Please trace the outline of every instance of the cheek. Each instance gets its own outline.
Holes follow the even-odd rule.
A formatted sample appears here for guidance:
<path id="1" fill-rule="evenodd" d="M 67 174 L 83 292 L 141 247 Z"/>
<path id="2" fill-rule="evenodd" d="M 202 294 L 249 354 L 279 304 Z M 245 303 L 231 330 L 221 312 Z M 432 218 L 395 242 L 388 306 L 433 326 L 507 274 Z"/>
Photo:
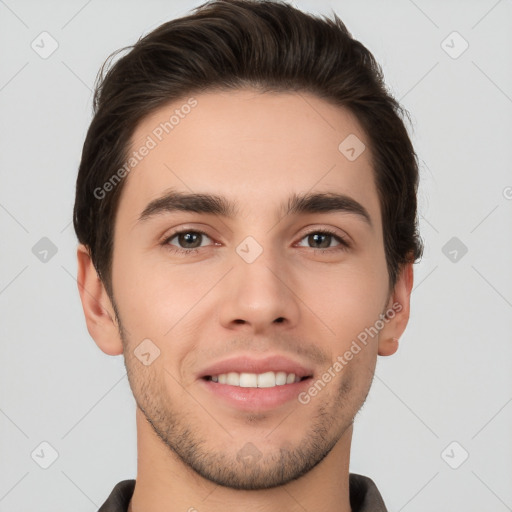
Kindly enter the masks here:
<path id="1" fill-rule="evenodd" d="M 378 259 L 354 259 L 349 262 L 334 266 L 323 266 L 310 267 L 297 272 L 296 280 L 300 282 L 301 298 L 334 333 L 335 339 L 342 340 L 351 339 L 364 329 L 374 324 L 382 312 L 387 295 L 388 289 L 387 271 L 385 262 Z"/>
<path id="2" fill-rule="evenodd" d="M 114 294 L 122 316 L 123 323 L 133 335 L 164 340 L 172 335 L 175 325 L 177 330 L 181 327 L 182 321 L 187 319 L 196 306 L 218 280 L 222 269 L 216 269 L 209 265 L 186 266 L 169 262 L 162 258 L 151 260 L 142 256 L 119 256 L 115 258 L 113 269 Z"/>

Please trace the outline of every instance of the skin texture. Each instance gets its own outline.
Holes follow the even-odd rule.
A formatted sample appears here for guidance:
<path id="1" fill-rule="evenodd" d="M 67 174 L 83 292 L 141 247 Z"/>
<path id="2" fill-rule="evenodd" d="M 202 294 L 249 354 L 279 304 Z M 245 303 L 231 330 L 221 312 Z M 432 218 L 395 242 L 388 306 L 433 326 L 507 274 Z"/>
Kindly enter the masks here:
<path id="1" fill-rule="evenodd" d="M 413 281 L 411 263 L 401 270 L 395 289 L 389 290 L 379 202 L 373 174 L 369 144 L 357 160 L 349 161 L 337 146 L 351 133 L 364 142 L 366 138 L 353 114 L 307 93 L 261 93 L 251 90 L 196 94 L 197 106 L 139 162 L 127 177 L 116 218 L 113 260 L 113 303 L 97 276 L 85 246 L 78 247 L 78 283 L 89 333 L 106 355 L 124 354 L 129 380 L 137 405 L 138 459 L 137 481 L 130 507 L 131 512 L 166 510 L 251 511 L 350 511 L 348 491 L 349 459 L 353 419 L 365 400 L 373 377 L 377 355 L 393 355 L 409 318 L 409 299 Z M 361 332 L 373 325 L 396 302 L 402 308 L 307 405 L 294 399 L 272 409 L 241 410 L 210 394 L 197 375 L 212 362 L 240 354 L 256 357 L 275 353 L 287 356 L 312 369 L 316 381 L 345 352 Z M 218 194 L 237 205 L 234 217 L 181 211 L 164 213 L 138 222 L 145 205 L 171 189 L 186 193 Z M 372 224 L 351 212 L 286 214 L 286 204 L 291 193 L 336 192 L 350 196 L 368 210 Z M 135 149 L 187 99 L 159 109 L 139 124 L 131 140 Z M 161 353 L 150 365 L 143 365 L 133 352 L 143 339 L 150 339 Z M 235 249 L 249 235 L 262 247 L 262 254 L 248 264 Z M 181 229 L 206 232 L 192 254 L 182 237 L 168 238 Z M 328 228 L 349 242 L 348 249 L 328 235 L 320 247 L 307 235 Z M 248 445 L 259 455 L 248 462 L 236 456 Z"/>

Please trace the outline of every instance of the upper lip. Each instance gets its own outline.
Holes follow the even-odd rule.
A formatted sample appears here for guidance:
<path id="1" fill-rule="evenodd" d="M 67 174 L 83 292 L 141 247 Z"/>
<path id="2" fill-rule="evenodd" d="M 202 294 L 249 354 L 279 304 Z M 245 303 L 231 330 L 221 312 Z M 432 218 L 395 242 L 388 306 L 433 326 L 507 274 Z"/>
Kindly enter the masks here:
<path id="1" fill-rule="evenodd" d="M 259 374 L 271 371 L 278 372 L 293 373 L 300 378 L 305 377 L 312 376 L 313 372 L 311 369 L 300 363 L 282 355 L 274 355 L 263 358 L 256 358 L 246 355 L 239 355 L 212 364 L 199 372 L 198 378 L 202 378 L 210 376 L 215 376 L 232 372 L 241 373 L 252 373 Z"/>

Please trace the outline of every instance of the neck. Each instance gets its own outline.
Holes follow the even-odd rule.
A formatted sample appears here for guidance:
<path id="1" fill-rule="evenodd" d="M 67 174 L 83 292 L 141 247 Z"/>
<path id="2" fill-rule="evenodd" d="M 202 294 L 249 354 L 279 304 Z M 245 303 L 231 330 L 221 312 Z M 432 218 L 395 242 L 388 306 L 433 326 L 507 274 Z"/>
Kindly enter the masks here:
<path id="1" fill-rule="evenodd" d="M 283 486 L 270 489 L 251 491 L 238 490 L 220 486 L 203 478 L 186 465 L 160 440 L 137 407 L 137 439 L 138 463 L 135 489 L 127 512 L 155 512 L 163 510 L 170 512 L 225 512 L 243 510 L 247 512 L 280 512 L 284 510 L 291 512 L 351 512 L 349 496 L 349 458 L 352 433 L 352 425 L 348 428 L 328 455 L 315 467 L 302 477 Z"/>

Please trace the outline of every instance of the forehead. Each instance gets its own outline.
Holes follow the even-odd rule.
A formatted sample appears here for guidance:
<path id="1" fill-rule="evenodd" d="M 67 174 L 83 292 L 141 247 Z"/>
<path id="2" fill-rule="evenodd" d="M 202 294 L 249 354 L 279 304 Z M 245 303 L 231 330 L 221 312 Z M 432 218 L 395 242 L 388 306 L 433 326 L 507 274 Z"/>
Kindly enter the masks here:
<path id="1" fill-rule="evenodd" d="M 365 134 L 354 115 L 344 108 L 333 105 L 309 93 L 263 93 L 248 89 L 244 90 L 201 93 L 163 106 L 139 123 L 132 137 L 130 153 L 133 166 L 127 174 L 119 211 L 128 203 L 130 212 L 134 217 L 142 211 L 147 203 L 171 188 L 190 193 L 208 193 L 222 195 L 238 205 L 242 215 L 254 215 L 273 204 L 282 204 L 283 199 L 293 193 L 320 192 L 339 192 L 350 196 L 363 203 L 373 216 L 379 217 L 379 206 L 374 180 L 370 150 Z"/>

